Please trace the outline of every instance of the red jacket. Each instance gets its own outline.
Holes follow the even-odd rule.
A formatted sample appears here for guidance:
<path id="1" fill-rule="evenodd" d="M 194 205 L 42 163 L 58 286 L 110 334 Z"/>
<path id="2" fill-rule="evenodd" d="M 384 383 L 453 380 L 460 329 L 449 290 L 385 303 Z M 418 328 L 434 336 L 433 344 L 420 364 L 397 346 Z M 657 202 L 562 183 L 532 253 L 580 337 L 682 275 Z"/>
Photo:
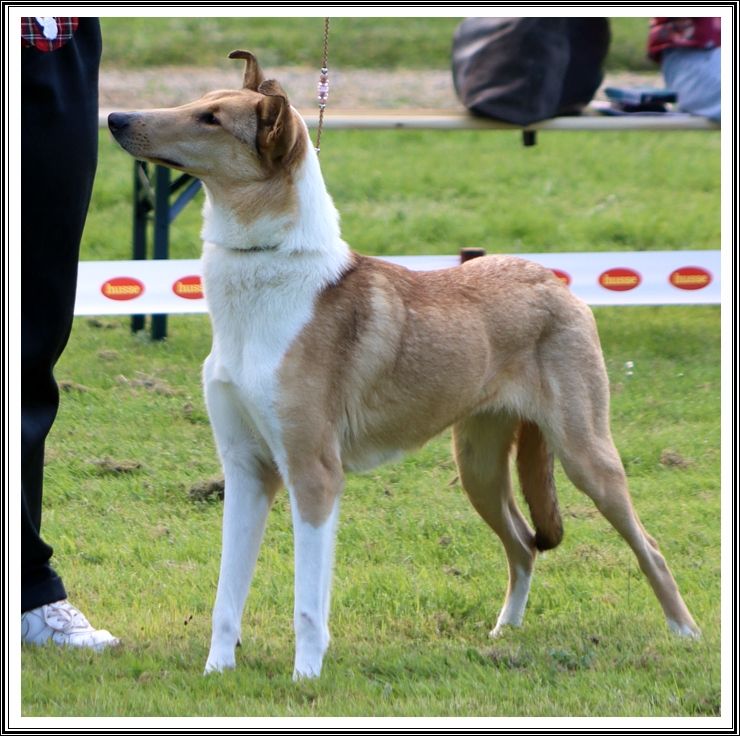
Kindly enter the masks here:
<path id="1" fill-rule="evenodd" d="M 713 17 L 695 18 L 659 18 L 650 18 L 650 27 L 647 46 L 648 56 L 652 59 L 659 62 L 663 51 L 670 48 L 692 48 L 707 49 L 721 46 L 721 19 Z"/>

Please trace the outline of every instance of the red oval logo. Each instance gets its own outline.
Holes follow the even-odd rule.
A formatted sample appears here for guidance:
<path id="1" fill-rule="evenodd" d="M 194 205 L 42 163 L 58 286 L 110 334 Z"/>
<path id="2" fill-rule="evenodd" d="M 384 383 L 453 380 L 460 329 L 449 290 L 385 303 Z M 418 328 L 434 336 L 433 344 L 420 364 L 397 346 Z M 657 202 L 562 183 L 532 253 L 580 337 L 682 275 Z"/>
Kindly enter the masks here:
<path id="1" fill-rule="evenodd" d="M 556 277 L 567 286 L 571 286 L 570 285 L 572 281 L 571 276 L 567 273 L 559 269 L 553 268 L 551 270 Z"/>
<path id="2" fill-rule="evenodd" d="M 669 281 L 674 287 L 685 290 L 696 290 L 704 288 L 710 284 L 712 280 L 711 273 L 702 267 L 688 266 L 676 269 L 669 275 Z"/>
<path id="3" fill-rule="evenodd" d="M 172 289 L 177 296 L 186 299 L 202 299 L 204 296 L 201 277 L 198 275 L 191 275 L 180 278 L 173 284 Z"/>
<path id="4" fill-rule="evenodd" d="M 598 281 L 601 286 L 607 289 L 615 291 L 627 291 L 635 288 L 641 284 L 641 277 L 639 273 L 633 269 L 622 267 L 615 267 L 607 270 L 600 275 Z"/>
<path id="5" fill-rule="evenodd" d="M 144 291 L 144 284 L 140 281 L 132 277 L 116 277 L 106 281 L 101 287 L 101 291 L 104 296 L 112 300 L 121 301 L 131 300 L 140 296 Z"/>

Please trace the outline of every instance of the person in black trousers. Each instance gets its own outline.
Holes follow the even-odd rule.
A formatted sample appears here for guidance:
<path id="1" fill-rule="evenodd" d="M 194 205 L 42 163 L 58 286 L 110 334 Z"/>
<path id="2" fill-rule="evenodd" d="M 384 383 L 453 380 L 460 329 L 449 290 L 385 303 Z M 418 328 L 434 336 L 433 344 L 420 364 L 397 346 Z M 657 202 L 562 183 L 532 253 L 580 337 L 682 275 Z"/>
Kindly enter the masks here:
<path id="1" fill-rule="evenodd" d="M 53 643 L 101 649 L 119 642 L 107 631 L 94 629 L 83 615 L 68 602 L 63 582 L 50 565 L 52 549 L 41 537 L 44 445 L 57 413 L 60 395 L 52 371 L 68 340 L 72 325 L 80 242 L 90 200 L 97 161 L 98 119 L 98 73 L 101 51 L 100 22 L 94 18 L 22 18 L 22 71 L 21 272 L 22 364 L 21 387 L 22 429 L 22 521 L 21 533 L 22 641 L 29 643 Z"/>

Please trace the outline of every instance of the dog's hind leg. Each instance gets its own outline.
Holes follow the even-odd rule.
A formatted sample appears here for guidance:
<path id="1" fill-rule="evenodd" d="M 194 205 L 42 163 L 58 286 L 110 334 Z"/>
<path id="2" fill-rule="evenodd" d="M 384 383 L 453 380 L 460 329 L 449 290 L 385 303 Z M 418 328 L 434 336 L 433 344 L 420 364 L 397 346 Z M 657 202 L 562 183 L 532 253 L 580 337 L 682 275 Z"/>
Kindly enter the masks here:
<path id="1" fill-rule="evenodd" d="M 338 455 L 328 452 L 314 461 L 301 462 L 300 467 L 291 469 L 289 485 L 295 544 L 295 591 L 294 622 L 296 645 L 293 679 L 318 677 L 321 671 L 324 656 L 330 641 L 328 621 L 329 615 L 335 541 L 341 492 L 343 487 L 343 475 Z"/>
<path id="2" fill-rule="evenodd" d="M 558 417 L 549 437 L 566 473 L 572 482 L 592 499 L 599 510 L 627 542 L 636 556 L 640 567 L 651 585 L 663 609 L 670 628 L 677 633 L 686 636 L 697 636 L 699 631 L 680 594 L 670 571 L 654 539 L 647 534 L 633 508 L 622 463 L 609 431 L 608 406 L 608 382 L 604 371 L 598 367 L 601 362 L 581 360 L 579 364 L 580 373 L 573 367 L 560 375 L 560 401 L 553 416 Z"/>
<path id="3" fill-rule="evenodd" d="M 519 510 L 512 495 L 509 462 L 509 457 L 519 420 L 514 416 L 504 413 L 481 413 L 466 419 L 453 426 L 453 447 L 462 485 L 476 510 L 500 538 L 504 546 L 508 560 L 509 580 L 505 602 L 491 635 L 499 635 L 505 625 L 521 626 L 527 602 L 536 553 L 535 536 Z"/>
<path id="4" fill-rule="evenodd" d="M 273 468 L 257 461 L 254 456 L 253 439 L 244 425 L 233 398 L 223 384 L 206 385 L 207 402 L 224 471 L 225 487 L 222 533 L 222 555 L 216 599 L 213 612 L 211 645 L 205 669 L 206 673 L 235 668 L 235 647 L 240 642 L 241 620 L 268 514 L 275 493 L 281 482 L 279 475 Z"/>

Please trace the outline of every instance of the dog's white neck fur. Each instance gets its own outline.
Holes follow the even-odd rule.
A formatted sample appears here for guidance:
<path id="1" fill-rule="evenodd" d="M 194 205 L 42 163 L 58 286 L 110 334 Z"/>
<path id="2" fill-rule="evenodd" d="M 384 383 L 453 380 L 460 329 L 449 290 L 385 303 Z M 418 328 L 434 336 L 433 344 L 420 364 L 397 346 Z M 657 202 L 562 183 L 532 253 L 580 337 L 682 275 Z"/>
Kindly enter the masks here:
<path id="1" fill-rule="evenodd" d="M 338 213 L 326 189 L 316 153 L 309 140 L 305 157 L 296 172 L 295 185 L 297 204 L 295 211 L 281 215 L 263 214 L 250 221 L 246 222 L 225 204 L 217 201 L 205 185 L 206 199 L 204 204 L 202 237 L 204 242 L 241 252 L 275 250 L 286 257 L 290 254 L 309 253 L 338 256 L 344 263 L 349 256 L 349 248 L 341 239 Z"/>

